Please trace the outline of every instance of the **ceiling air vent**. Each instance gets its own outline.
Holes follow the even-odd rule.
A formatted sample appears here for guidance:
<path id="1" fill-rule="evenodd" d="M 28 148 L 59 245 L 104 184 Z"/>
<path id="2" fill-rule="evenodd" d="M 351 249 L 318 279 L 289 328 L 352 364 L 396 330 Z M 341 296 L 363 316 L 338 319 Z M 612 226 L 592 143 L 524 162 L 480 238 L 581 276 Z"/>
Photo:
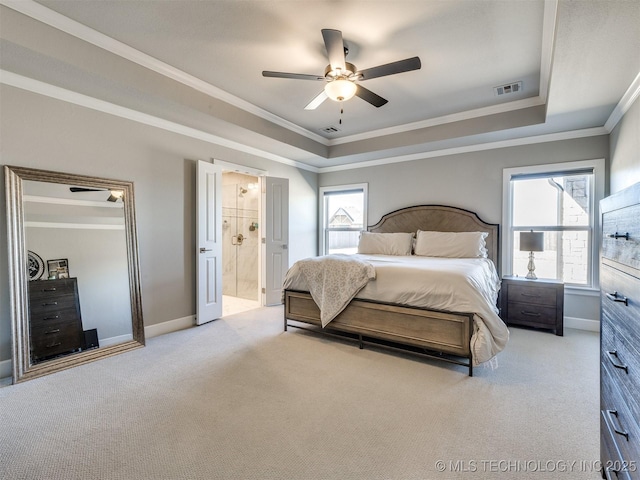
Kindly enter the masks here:
<path id="1" fill-rule="evenodd" d="M 522 89 L 522 81 L 512 83 L 495 87 L 494 86 L 494 91 L 496 96 L 500 96 L 508 94 L 520 92 Z"/>
<path id="2" fill-rule="evenodd" d="M 337 127 L 333 126 L 327 126 L 329 127 L 322 128 L 321 131 L 325 133 L 336 133 L 340 131 Z"/>

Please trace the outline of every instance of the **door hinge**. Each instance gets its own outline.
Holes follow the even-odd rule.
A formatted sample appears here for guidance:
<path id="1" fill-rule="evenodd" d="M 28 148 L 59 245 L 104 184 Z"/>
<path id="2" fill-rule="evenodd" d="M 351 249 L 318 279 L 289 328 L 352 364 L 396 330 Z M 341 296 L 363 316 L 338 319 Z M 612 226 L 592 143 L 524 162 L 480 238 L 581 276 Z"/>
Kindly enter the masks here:
<path id="1" fill-rule="evenodd" d="M 262 287 L 261 289 L 261 293 L 264 294 L 266 294 L 266 288 Z"/>
<path id="2" fill-rule="evenodd" d="M 262 237 L 261 239 L 261 243 L 264 244 L 266 244 L 266 237 Z"/>

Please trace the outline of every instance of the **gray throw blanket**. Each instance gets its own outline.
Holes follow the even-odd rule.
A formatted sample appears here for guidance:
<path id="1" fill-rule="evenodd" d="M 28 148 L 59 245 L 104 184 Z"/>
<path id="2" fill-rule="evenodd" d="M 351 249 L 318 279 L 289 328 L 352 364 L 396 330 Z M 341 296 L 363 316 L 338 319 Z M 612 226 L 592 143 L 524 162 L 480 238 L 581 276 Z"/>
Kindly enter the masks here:
<path id="1" fill-rule="evenodd" d="M 375 268 L 369 263 L 348 255 L 335 254 L 306 259 L 298 261 L 298 266 L 308 285 L 311 296 L 320 309 L 322 327 L 324 327 L 340 313 L 363 287 L 367 284 L 370 279 L 375 279 L 376 275 Z"/>

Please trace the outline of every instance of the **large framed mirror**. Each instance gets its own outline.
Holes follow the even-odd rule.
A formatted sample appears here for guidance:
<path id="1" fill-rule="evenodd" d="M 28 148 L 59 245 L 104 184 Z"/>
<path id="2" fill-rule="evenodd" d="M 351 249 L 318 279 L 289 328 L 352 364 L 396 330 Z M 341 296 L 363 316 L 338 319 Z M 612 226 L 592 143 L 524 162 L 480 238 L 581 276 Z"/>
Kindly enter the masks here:
<path id="1" fill-rule="evenodd" d="M 133 182 L 10 166 L 5 166 L 8 250 L 13 346 L 13 383 L 20 382 L 144 346 L 145 341 L 141 299 Z"/>

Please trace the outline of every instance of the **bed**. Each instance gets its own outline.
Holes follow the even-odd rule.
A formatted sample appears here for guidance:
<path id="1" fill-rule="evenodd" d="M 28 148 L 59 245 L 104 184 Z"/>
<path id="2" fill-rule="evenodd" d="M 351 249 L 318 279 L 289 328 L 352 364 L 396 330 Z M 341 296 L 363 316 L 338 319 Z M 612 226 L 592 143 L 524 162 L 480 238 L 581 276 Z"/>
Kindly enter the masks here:
<path id="1" fill-rule="evenodd" d="M 485 362 L 493 363 L 497 354 L 508 341 L 508 330 L 498 315 L 496 304 L 499 285 L 499 225 L 483 222 L 474 212 L 450 206 L 422 205 L 400 209 L 383 216 L 379 222 L 367 228 L 367 240 L 396 237 L 406 243 L 407 235 L 418 236 L 412 242 L 408 252 L 385 252 L 393 255 L 381 255 L 374 249 L 374 255 L 368 255 L 361 238 L 361 253 L 345 258 L 335 255 L 299 261 L 290 268 L 286 275 L 283 289 L 284 315 L 284 330 L 293 327 L 354 338 L 362 349 L 366 343 L 417 353 L 467 367 L 469 376 L 473 376 L 473 367 Z M 334 307 L 338 313 L 326 319 L 328 307 L 319 299 L 310 274 L 304 275 L 315 262 L 331 262 L 330 269 L 334 276 L 348 278 L 347 283 L 356 284 L 354 295 L 345 300 L 344 306 Z M 428 235 L 447 235 L 455 237 L 482 237 L 483 254 L 475 258 L 432 258 L 424 239 L 433 239 Z M 362 263 L 358 274 L 349 262 Z M 398 286 L 398 293 L 390 293 Z M 436 232 L 456 232 L 442 234 Z"/>

